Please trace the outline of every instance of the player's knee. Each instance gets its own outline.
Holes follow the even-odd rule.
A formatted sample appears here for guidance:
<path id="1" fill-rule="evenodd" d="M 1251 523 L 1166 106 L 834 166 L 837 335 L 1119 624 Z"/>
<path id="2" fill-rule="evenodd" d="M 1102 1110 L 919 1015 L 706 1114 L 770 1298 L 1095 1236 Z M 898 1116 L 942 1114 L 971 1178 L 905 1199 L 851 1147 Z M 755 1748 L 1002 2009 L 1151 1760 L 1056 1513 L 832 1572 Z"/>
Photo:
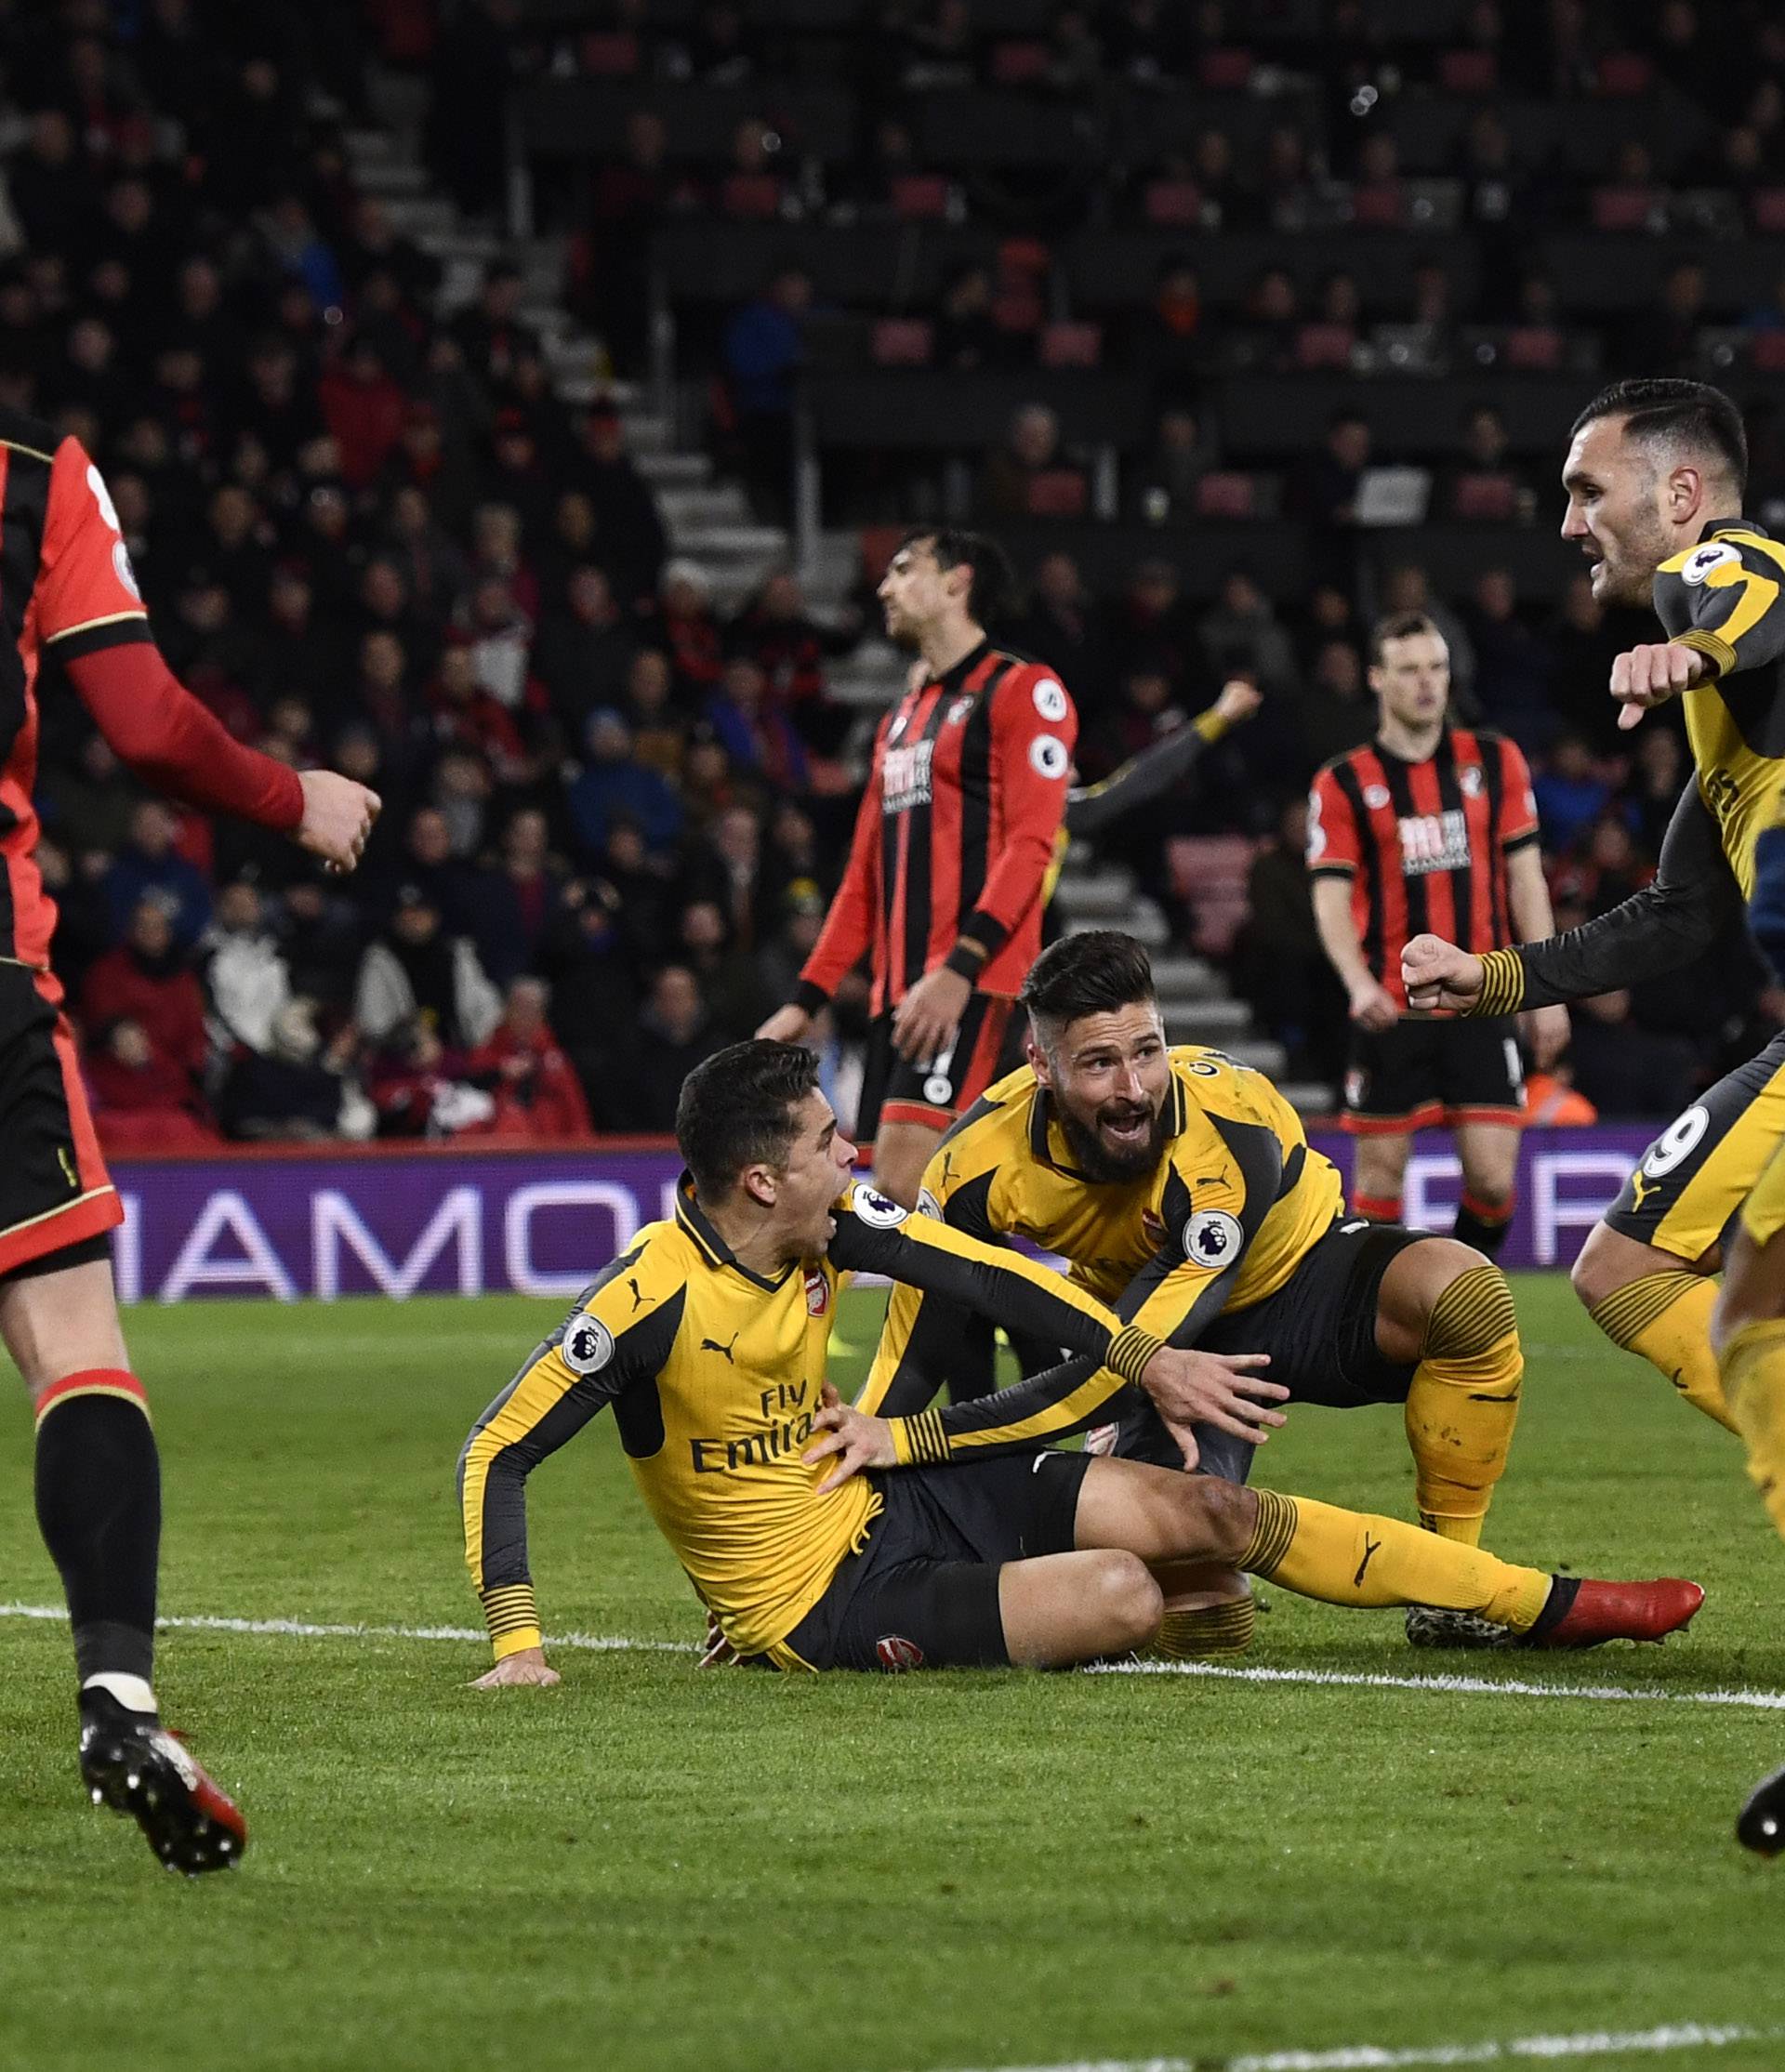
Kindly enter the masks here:
<path id="1" fill-rule="evenodd" d="M 1251 1543 L 1256 1515 L 1256 1501 L 1244 1486 L 1215 1476 L 1184 1475 L 1176 1495 L 1181 1512 L 1182 1558 L 1206 1558 L 1236 1564 Z"/>
<path id="2" fill-rule="evenodd" d="M 1090 1585 L 1099 1630 L 1111 1651 L 1143 1646 L 1157 1634 L 1163 1616 L 1164 1597 L 1159 1586 L 1140 1558 L 1132 1553 L 1112 1551 L 1102 1555 Z"/>
<path id="3" fill-rule="evenodd" d="M 1570 1271 L 1570 1285 L 1581 1303 L 1590 1313 L 1624 1284 L 1626 1274 L 1606 1248 L 1594 1243 L 1603 1225 L 1592 1232 Z"/>

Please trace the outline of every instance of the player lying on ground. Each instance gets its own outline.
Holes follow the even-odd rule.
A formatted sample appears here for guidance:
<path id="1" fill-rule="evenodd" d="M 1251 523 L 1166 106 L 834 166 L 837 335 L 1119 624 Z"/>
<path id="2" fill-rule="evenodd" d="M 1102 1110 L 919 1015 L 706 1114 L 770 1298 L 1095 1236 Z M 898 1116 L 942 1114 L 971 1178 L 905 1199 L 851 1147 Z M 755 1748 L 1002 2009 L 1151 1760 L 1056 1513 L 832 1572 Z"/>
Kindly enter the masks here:
<path id="1" fill-rule="evenodd" d="M 302 773 L 241 745 L 174 680 L 154 643 L 108 490 L 78 442 L 29 417 L 0 412 L 0 529 L 7 577 L 0 590 L 1 645 L 11 659 L 4 699 L 5 767 L 0 772 L 0 1334 L 34 1403 L 36 1516 L 67 1595 L 79 1680 L 80 1765 L 92 1800 L 135 1817 L 164 1864 L 191 1874 L 230 1866 L 246 1841 L 243 1816 L 175 1737 L 162 1729 L 152 1683 L 161 1510 L 159 1459 L 143 1391 L 123 1340 L 112 1275 L 110 1235 L 125 1213 L 103 1164 L 49 953 L 56 915 L 33 858 L 39 826 L 33 810 L 40 661 L 50 654 L 97 725 L 118 757 L 149 784 L 206 812 L 228 812 L 285 833 L 334 870 L 356 864 L 380 803 L 365 787 L 329 772 Z"/>
<path id="2" fill-rule="evenodd" d="M 873 1269 L 956 1295 L 970 1287 L 1000 1321 L 1050 1333 L 1095 1365 L 1105 1399 L 1174 1356 L 1054 1274 L 855 1186 L 840 1198 L 853 1155 L 816 1084 L 815 1057 L 760 1039 L 722 1051 L 688 1076 L 677 1117 L 687 1166 L 674 1220 L 644 1230 L 478 1421 L 460 1458 L 465 1548 L 498 1657 L 483 1685 L 556 1682 L 546 1662 L 526 1554 L 525 1484 L 530 1470 L 612 1402 L 629 1464 L 654 1516 L 736 1656 L 787 1669 L 1070 1664 L 1147 1643 L 1183 1567 L 1222 1562 L 1349 1606 L 1432 1603 L 1476 1613 L 1545 1645 L 1581 1645 L 1614 1637 L 1657 1639 L 1688 1622 L 1703 1596 L 1691 1583 L 1575 1584 L 1392 1521 L 1133 1462 L 1023 1447 L 989 1460 L 862 1475 L 869 1448 L 885 1467 L 928 1451 L 935 1413 L 904 1425 L 846 1410 L 824 1383 L 830 1313 L 845 1272 Z M 1255 1428 L 1280 1417 L 1255 1400 L 1274 1392 L 1228 1366 L 1232 1421 Z"/>
<path id="3" fill-rule="evenodd" d="M 1270 1376 L 1297 1400 L 1339 1406 L 1403 1403 L 1421 1524 L 1448 1540 L 1477 1545 L 1516 1420 L 1524 1366 L 1511 1292 L 1503 1273 L 1467 1244 L 1346 1217 L 1338 1170 L 1307 1142 L 1300 1118 L 1264 1076 L 1201 1048 L 1168 1049 L 1145 949 L 1130 935 L 1101 930 L 1065 938 L 1042 953 L 1025 985 L 1031 1063 L 997 1084 L 945 1139 L 925 1176 L 925 1200 L 951 1227 L 989 1243 L 1021 1236 L 1067 1259 L 1073 1280 L 1153 1336 L 1208 1356 L 1268 1355 Z M 947 1379 L 967 1319 L 944 1295 L 895 1287 L 880 1348 L 857 1407 L 892 1415 L 921 1412 Z M 1056 1368 L 997 1397 L 956 1406 L 920 1430 L 950 1432 L 953 1454 L 1048 1440 L 1083 1425 L 1103 1392 L 1085 1369 Z M 1242 1649 L 1251 1637 L 1252 1605 L 1242 1580 L 1212 1578 L 1170 1609 L 1161 1645 L 1183 1656 Z M 1144 1397 L 1125 1397 L 1113 1451 L 1122 1457 L 1174 1467 L 1180 1453 Z M 1408 1616 L 1408 1636 L 1427 1645 L 1499 1641 L 1504 1633 L 1417 1610 Z M 1197 1431 L 1202 1471 L 1245 1481 L 1252 1452 L 1220 1431 Z"/>

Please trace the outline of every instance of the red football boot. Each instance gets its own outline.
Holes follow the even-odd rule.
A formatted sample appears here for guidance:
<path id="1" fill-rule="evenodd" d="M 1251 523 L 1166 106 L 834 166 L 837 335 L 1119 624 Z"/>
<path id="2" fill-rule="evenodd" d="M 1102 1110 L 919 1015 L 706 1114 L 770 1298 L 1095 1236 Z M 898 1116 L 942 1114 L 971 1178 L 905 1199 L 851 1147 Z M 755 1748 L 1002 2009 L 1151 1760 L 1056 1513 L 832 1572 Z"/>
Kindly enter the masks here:
<path id="1" fill-rule="evenodd" d="M 1525 1639 L 1527 1645 L 1548 1649 L 1586 1649 L 1618 1639 L 1657 1643 L 1689 1625 L 1704 1602 L 1705 1592 L 1696 1582 L 1679 1578 L 1621 1582 L 1556 1577 L 1555 1590 L 1558 1594 L 1573 1584 L 1570 1599 L 1553 1619 L 1547 1614 Z"/>
<path id="2" fill-rule="evenodd" d="M 100 1691 L 83 1694 L 80 1764 L 92 1801 L 135 1818 L 158 1858 L 167 1868 L 192 1876 L 233 1867 L 245 1848 L 248 1834 L 243 1813 L 196 1762 L 180 1736 L 162 1727 L 152 1717 L 132 1712 Z"/>

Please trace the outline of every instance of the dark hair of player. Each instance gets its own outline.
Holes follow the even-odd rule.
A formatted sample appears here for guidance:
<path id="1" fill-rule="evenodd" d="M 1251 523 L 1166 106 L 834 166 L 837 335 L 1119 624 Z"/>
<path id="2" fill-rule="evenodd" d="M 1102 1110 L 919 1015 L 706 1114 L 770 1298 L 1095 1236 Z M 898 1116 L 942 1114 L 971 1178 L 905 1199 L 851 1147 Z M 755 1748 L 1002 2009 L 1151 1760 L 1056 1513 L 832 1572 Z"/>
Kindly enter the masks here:
<path id="1" fill-rule="evenodd" d="M 1371 666 L 1381 666 L 1384 660 L 1384 645 L 1387 641 L 1424 635 L 1442 636 L 1433 620 L 1423 612 L 1409 611 L 1388 614 L 1379 619 L 1371 628 L 1368 644 L 1368 659 Z"/>
<path id="2" fill-rule="evenodd" d="M 698 1194 L 710 1203 L 728 1197 L 747 1167 L 760 1163 L 781 1167 L 798 1131 L 795 1108 L 818 1087 L 819 1062 L 815 1053 L 796 1045 L 756 1038 L 725 1048 L 695 1067 L 684 1079 L 676 1114 L 675 1133 L 681 1155 L 693 1176 Z"/>
<path id="3" fill-rule="evenodd" d="M 1044 950 L 1030 970 L 1019 1001 L 1036 1022 L 1061 1028 L 1084 1016 L 1157 1000 L 1157 994 L 1150 961 L 1144 946 L 1135 938 L 1117 930 L 1093 930 L 1063 938 Z"/>
<path id="4" fill-rule="evenodd" d="M 1675 442 L 1704 454 L 1713 454 L 1739 491 L 1745 489 L 1748 465 L 1747 437 L 1740 412 L 1728 396 L 1715 387 L 1685 378 L 1651 377 L 1620 380 L 1601 390 L 1584 408 L 1571 429 L 1571 438 L 1592 421 L 1609 416 L 1625 417 L 1625 436 L 1646 442 Z"/>
<path id="5" fill-rule="evenodd" d="M 985 627 L 994 623 L 1008 608 L 1015 588 L 1014 574 L 1005 551 L 988 536 L 964 528 L 917 526 L 907 532 L 900 543 L 902 548 L 926 542 L 931 548 L 938 567 L 946 570 L 964 565 L 971 569 L 972 576 L 966 608 L 975 623 Z"/>

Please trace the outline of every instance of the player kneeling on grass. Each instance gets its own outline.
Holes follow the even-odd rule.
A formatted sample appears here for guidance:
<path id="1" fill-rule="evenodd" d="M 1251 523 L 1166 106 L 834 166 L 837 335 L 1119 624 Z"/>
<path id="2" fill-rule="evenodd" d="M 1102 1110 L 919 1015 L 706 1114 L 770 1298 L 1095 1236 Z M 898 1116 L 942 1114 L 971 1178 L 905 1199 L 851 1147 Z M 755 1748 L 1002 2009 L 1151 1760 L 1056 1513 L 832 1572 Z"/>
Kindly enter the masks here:
<path id="1" fill-rule="evenodd" d="M 649 1508 L 736 1656 L 788 1669 L 1071 1664 L 1142 1645 L 1155 1634 L 1176 1570 L 1222 1561 L 1334 1603 L 1363 1606 L 1426 1602 L 1476 1613 L 1546 1645 L 1578 1645 L 1616 1637 L 1658 1639 L 1690 1620 L 1703 1593 L 1687 1581 L 1614 1585 L 1554 1578 L 1395 1522 L 1139 1463 L 1040 1449 L 1022 1440 L 995 1458 L 879 1472 L 931 1449 L 938 1411 L 908 1422 L 868 1418 L 841 1406 L 824 1379 L 831 1314 L 844 1274 L 866 1269 L 969 1300 L 1007 1327 L 1041 1333 L 1096 1365 L 1072 1406 L 1082 1421 L 1130 1383 L 1140 1383 L 1175 1425 L 1222 1414 L 1254 1430 L 1282 1421 L 1271 1388 L 1230 1362 L 1212 1371 L 1119 1321 L 1059 1274 L 848 1183 L 853 1155 L 816 1083 L 816 1059 L 797 1048 L 762 1039 L 725 1049 L 688 1076 L 677 1117 L 686 1164 L 673 1220 L 648 1226 L 599 1279 L 475 1426 L 460 1458 L 465 1549 L 498 1658 L 482 1686 L 556 1683 L 546 1661 L 526 1555 L 525 1485 L 530 1470 L 612 1402 L 629 1463 Z"/>
<path id="2" fill-rule="evenodd" d="M 1503 1273 L 1474 1247 L 1454 1239 L 1346 1217 L 1339 1171 L 1308 1143 L 1299 1115 L 1265 1076 L 1211 1049 L 1168 1046 L 1145 949 L 1129 934 L 1099 930 L 1060 940 L 1038 957 L 1024 987 L 1030 1063 L 996 1083 L 944 1139 L 924 1176 L 925 1200 L 951 1227 L 990 1242 L 1023 1236 L 1066 1259 L 1073 1280 L 1146 1332 L 1206 1357 L 1251 1357 L 1297 1400 L 1343 1407 L 1401 1403 L 1421 1523 L 1441 1538 L 1476 1546 L 1513 1439 L 1524 1368 L 1512 1293 Z M 968 1321 L 941 1296 L 898 1287 L 859 1409 L 889 1415 L 921 1411 L 946 1380 Z M 1203 1577 L 1171 1601 L 1161 1632 L 1160 1652 L 1186 1659 L 1242 1652 L 1252 1636 L 1252 1603 L 1240 1577 Z M 1037 1440 L 1059 1433 L 1058 1404 L 1081 1379 L 1071 1367 L 1051 1368 L 1012 1391 L 945 1412 L 952 1453 L 969 1457 L 1006 1427 Z M 1151 1406 L 1130 1392 L 1112 1441 L 1117 1455 L 1174 1467 L 1180 1451 Z M 1408 1613 L 1408 1638 L 1421 1645 L 1501 1644 L 1504 1630 L 1421 1604 Z M 1197 1430 L 1198 1472 L 1243 1483 L 1253 1457 L 1227 1430 Z"/>

